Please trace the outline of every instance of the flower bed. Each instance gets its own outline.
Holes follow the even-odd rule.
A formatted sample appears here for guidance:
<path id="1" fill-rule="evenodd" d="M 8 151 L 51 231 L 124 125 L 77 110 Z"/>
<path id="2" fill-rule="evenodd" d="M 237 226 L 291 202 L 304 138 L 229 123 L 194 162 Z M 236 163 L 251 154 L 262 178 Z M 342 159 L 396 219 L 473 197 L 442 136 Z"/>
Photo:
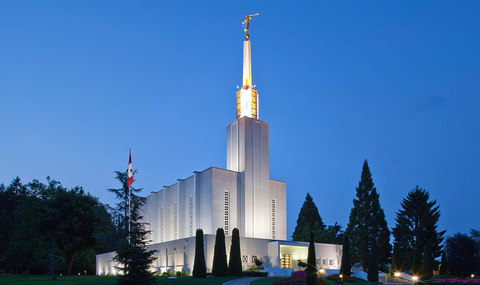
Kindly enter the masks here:
<path id="1" fill-rule="evenodd" d="M 446 279 L 438 279 L 433 281 L 433 283 L 438 284 L 480 284 L 480 279 L 477 278 L 477 279 L 470 278 L 466 279 L 453 278 L 450 278 Z"/>

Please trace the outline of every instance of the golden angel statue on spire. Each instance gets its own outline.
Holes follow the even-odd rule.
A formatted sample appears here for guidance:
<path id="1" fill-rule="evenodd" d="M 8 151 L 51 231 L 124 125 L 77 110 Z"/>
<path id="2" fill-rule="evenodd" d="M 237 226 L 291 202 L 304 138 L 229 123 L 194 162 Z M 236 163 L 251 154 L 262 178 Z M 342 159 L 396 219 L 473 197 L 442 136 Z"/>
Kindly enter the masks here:
<path id="1" fill-rule="evenodd" d="M 255 16 L 259 15 L 259 13 L 254 13 L 256 14 L 249 15 L 245 15 L 245 18 L 242 23 L 244 27 L 245 37 L 246 40 L 250 39 L 249 38 L 248 30 L 249 28 L 249 23 L 250 19 L 251 19 Z"/>

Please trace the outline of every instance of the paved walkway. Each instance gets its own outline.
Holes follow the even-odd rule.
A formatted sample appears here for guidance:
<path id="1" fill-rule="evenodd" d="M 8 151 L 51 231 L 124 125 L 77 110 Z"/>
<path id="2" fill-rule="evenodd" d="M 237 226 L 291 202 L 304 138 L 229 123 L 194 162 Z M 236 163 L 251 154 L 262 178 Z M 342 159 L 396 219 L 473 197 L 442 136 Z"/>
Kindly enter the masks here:
<path id="1" fill-rule="evenodd" d="M 403 284 L 406 285 L 410 285 L 413 283 L 408 281 L 407 280 L 395 277 L 388 277 L 386 281 L 384 276 L 383 278 L 380 278 L 380 282 L 384 283 L 385 284 L 390 284 L 399 285 Z"/>
<path id="2" fill-rule="evenodd" d="M 228 281 L 223 283 L 223 285 L 249 285 L 252 281 L 263 278 L 265 277 L 247 277 L 245 278 L 241 278 Z"/>

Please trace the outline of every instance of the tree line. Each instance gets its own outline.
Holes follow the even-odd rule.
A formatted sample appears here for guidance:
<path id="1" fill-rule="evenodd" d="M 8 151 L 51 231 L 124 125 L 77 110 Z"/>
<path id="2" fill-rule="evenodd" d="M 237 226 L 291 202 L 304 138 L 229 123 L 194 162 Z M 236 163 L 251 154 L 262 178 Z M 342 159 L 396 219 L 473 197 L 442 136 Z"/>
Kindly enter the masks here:
<path id="1" fill-rule="evenodd" d="M 378 281 L 378 274 L 379 270 L 387 272 L 391 269 L 400 272 L 405 272 L 425 278 L 431 277 L 434 269 L 440 268 L 440 273 L 461 276 L 468 276 L 473 273 L 479 273 L 480 267 L 480 231 L 472 230 L 469 235 L 458 233 L 445 239 L 445 231 L 437 229 L 440 216 L 440 207 L 436 200 L 432 200 L 427 190 L 417 186 L 410 191 L 400 204 L 400 208 L 396 213 L 395 226 L 390 230 L 387 225 L 385 215 L 379 201 L 379 194 L 376 189 L 367 160 L 365 159 L 349 218 L 349 222 L 345 231 L 336 222 L 334 226 L 325 226 L 317 208 L 310 194 L 308 194 L 298 216 L 297 223 L 292 239 L 298 241 L 308 241 L 308 233 L 313 231 L 315 242 L 321 242 L 343 244 L 344 250 L 342 265 L 344 274 L 350 274 L 352 263 L 367 272 L 369 281 Z M 389 241 L 393 234 L 393 247 Z M 442 261 L 437 261 L 443 254 Z"/>
<path id="2" fill-rule="evenodd" d="M 40 274 L 60 272 L 67 274 L 77 273 L 86 274 L 95 274 L 95 254 L 99 252 L 113 250 L 112 244 L 116 239 L 115 232 L 107 206 L 100 203 L 97 199 L 78 186 L 67 190 L 60 182 L 47 177 L 47 184 L 34 180 L 25 184 L 17 177 L 7 186 L 0 184 L 0 271 L 12 274 L 28 273 Z"/>

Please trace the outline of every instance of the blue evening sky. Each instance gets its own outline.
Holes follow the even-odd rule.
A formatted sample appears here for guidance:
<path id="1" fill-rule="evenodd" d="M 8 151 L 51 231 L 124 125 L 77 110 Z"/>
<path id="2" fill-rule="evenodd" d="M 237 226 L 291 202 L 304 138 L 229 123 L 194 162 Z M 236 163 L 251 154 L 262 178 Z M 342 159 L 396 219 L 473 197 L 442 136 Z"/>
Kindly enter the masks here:
<path id="1" fill-rule="evenodd" d="M 128 160 L 128 148 L 132 147 L 134 168 L 138 169 L 135 186 L 144 188 L 144 195 L 212 166 L 224 168 L 226 163 L 226 126 L 235 120 L 235 87 L 241 84 L 243 29 L 241 23 L 245 13 L 262 13 L 251 21 L 253 80 L 260 94 L 260 119 L 270 124 L 270 177 L 287 182 L 288 237 L 293 232 L 299 210 L 307 192 L 311 193 L 326 224 L 339 223 L 346 226 L 364 159 L 368 159 L 389 227 L 394 227 L 394 219 L 402 198 L 416 185 L 426 188 L 439 203 L 441 211 L 440 228 L 451 234 L 480 228 L 480 114 L 480 1 L 274 1 L 270 2 L 256 1 L 1 1 L 0 10 L 0 181 L 7 184 L 18 175 L 26 182 L 50 176 L 69 187 L 80 185 L 103 202 L 113 204 L 115 198 L 105 189 L 119 186 L 114 179 L 114 170 L 126 170 Z"/>

